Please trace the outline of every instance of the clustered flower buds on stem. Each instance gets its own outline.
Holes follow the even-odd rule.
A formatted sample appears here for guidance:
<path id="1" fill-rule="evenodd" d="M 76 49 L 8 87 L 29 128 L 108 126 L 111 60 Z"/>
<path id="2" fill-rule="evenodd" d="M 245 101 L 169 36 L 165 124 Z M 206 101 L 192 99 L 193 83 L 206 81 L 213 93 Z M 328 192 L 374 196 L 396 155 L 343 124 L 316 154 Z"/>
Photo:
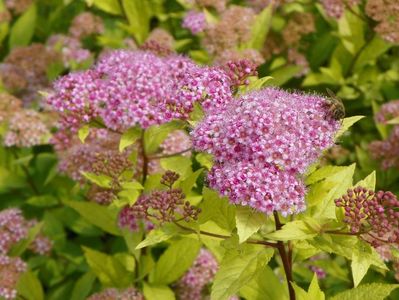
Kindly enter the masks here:
<path id="1" fill-rule="evenodd" d="M 104 290 L 101 292 L 91 295 L 87 300 L 112 300 L 116 299 L 125 300 L 142 300 L 146 299 L 144 297 L 139 291 L 132 287 L 123 290 L 119 290 L 115 288 L 108 288 Z"/>
<path id="2" fill-rule="evenodd" d="M 384 243 L 395 244 L 399 244 L 399 201 L 393 193 L 381 191 L 375 192 L 366 188 L 360 187 L 356 187 L 353 189 L 349 189 L 345 195 L 335 201 L 336 205 L 344 209 L 344 221 L 349 227 L 350 233 L 361 235 L 365 240 L 370 242 L 375 248 Z"/>
<path id="3" fill-rule="evenodd" d="M 180 188 L 174 188 L 173 185 L 180 176 L 172 171 L 168 171 L 162 176 L 161 183 L 167 187 L 167 190 L 157 190 L 150 193 L 141 195 L 135 204 L 131 206 L 127 205 L 122 209 L 119 215 L 119 223 L 120 227 L 125 227 L 136 232 L 139 228 L 139 222 L 144 220 L 148 230 L 151 226 L 151 225 L 156 222 L 161 224 L 167 222 L 173 222 L 181 220 L 189 221 L 197 219 L 200 209 L 193 206 L 187 201 L 184 201 L 185 196 Z"/>

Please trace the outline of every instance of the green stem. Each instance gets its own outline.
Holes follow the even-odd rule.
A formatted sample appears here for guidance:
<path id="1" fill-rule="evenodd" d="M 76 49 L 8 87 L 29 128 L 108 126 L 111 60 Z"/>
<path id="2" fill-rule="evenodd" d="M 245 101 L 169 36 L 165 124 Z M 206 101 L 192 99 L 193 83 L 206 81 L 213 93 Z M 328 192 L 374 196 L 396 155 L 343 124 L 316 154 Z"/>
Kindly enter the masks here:
<path id="1" fill-rule="evenodd" d="M 144 185 L 146 181 L 148 173 L 148 167 L 149 159 L 146 153 L 145 148 L 145 132 L 143 129 L 141 137 L 141 144 L 143 161 L 142 176 L 142 183 L 144 187 Z"/>
<path id="2" fill-rule="evenodd" d="M 27 182 L 31 188 L 35 195 L 40 195 L 40 193 L 38 189 L 35 184 L 35 183 L 30 173 L 28 168 L 26 166 L 22 165 L 21 166 L 21 167 L 25 175 Z M 19 157 L 15 149 L 11 149 L 12 154 L 14 155 L 15 159 L 19 159 Z"/>
<path id="3" fill-rule="evenodd" d="M 217 234 L 201 230 L 199 231 L 186 227 L 176 222 L 173 223 L 175 224 L 182 229 L 194 233 L 199 233 L 203 235 L 209 236 L 221 239 L 228 239 L 232 237 L 230 236 Z M 248 244 L 255 244 L 262 245 L 275 248 L 277 247 L 277 243 L 274 243 L 265 241 L 249 239 L 245 242 Z"/>

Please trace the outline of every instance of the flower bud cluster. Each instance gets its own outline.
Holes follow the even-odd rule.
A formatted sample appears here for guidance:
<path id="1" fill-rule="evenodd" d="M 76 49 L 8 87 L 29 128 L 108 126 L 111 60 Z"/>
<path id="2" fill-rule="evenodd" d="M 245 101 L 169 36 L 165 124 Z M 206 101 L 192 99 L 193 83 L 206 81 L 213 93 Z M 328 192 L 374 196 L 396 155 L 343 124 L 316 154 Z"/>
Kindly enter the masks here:
<path id="1" fill-rule="evenodd" d="M 7 130 L 4 137 L 4 142 L 5 146 L 9 147 L 13 146 L 22 147 L 29 147 L 46 143 L 50 133 L 46 125 L 43 121 L 41 115 L 37 112 L 33 110 L 26 109 L 24 110 L 18 110 L 9 118 L 7 126 Z"/>
<path id="2" fill-rule="evenodd" d="M 181 189 L 172 187 L 174 183 L 179 177 L 175 172 L 168 171 L 162 176 L 161 183 L 167 186 L 168 190 L 159 190 L 153 191 L 149 194 L 145 194 L 140 196 L 136 203 L 132 206 L 126 205 L 121 211 L 119 215 L 119 226 L 128 228 L 136 232 L 139 228 L 139 222 L 142 221 L 163 223 L 168 222 L 173 222 L 177 220 L 184 219 L 185 221 L 196 220 L 201 210 L 191 205 L 188 201 L 184 201 L 185 196 Z"/>
<path id="3" fill-rule="evenodd" d="M 18 257 L 10 257 L 0 253 L 0 297 L 7 300 L 16 299 L 17 293 L 16 287 L 19 279 L 22 273 L 24 273 L 27 269 L 27 264 Z"/>
<path id="4" fill-rule="evenodd" d="M 369 150 L 373 158 L 381 162 L 381 167 L 384 169 L 395 168 L 399 168 L 399 125 L 394 125 L 391 131 L 389 136 L 384 140 L 380 141 L 374 141 L 369 144 Z M 375 116 L 376 122 L 387 125 L 389 121 L 399 116 L 399 100 L 394 100 L 382 105 L 380 110 Z"/>
<path id="5" fill-rule="evenodd" d="M 108 288 L 104 290 L 101 292 L 91 295 L 87 300 L 142 300 L 146 299 L 144 297 L 139 291 L 132 287 L 123 290 L 119 290 L 114 288 Z"/>
<path id="6" fill-rule="evenodd" d="M 343 14 L 346 6 L 352 7 L 358 4 L 359 4 L 360 0 L 321 0 L 321 2 L 325 11 L 327 15 L 333 18 L 339 19 Z"/>
<path id="7" fill-rule="evenodd" d="M 209 184 L 223 195 L 228 196 L 233 203 L 250 206 L 266 213 L 279 211 L 286 215 L 302 211 L 305 207 L 304 200 L 305 188 L 303 182 L 299 179 L 309 166 L 319 158 L 323 150 L 333 145 L 336 132 L 340 126 L 339 122 L 332 117 L 326 105 L 326 99 L 319 96 L 296 93 L 290 93 L 274 88 L 267 88 L 260 91 L 256 91 L 242 96 L 231 104 L 227 109 L 216 114 L 209 115 L 192 131 L 193 143 L 195 150 L 211 153 L 214 157 L 215 164 L 209 175 Z"/>
<path id="8" fill-rule="evenodd" d="M 66 68 L 70 68 L 74 64 L 80 64 L 90 59 L 91 55 L 90 50 L 84 49 L 80 41 L 76 38 L 61 34 L 56 34 L 51 36 L 50 36 L 46 43 L 46 48 L 51 51 L 55 51 L 61 55 L 63 64 Z"/>
<path id="9" fill-rule="evenodd" d="M 336 206 L 344 208 L 344 221 L 349 227 L 350 232 L 354 234 L 363 234 L 369 237 L 367 241 L 371 243 L 374 247 L 378 247 L 382 243 L 386 243 L 399 244 L 399 201 L 393 193 L 381 191 L 375 192 L 362 187 L 358 187 L 348 190 L 346 194 L 340 198 L 335 200 Z"/>
<path id="10" fill-rule="evenodd" d="M 79 40 L 91 35 L 103 33 L 104 29 L 104 25 L 102 21 L 101 17 L 95 15 L 90 12 L 83 12 L 75 17 L 72 22 L 71 27 L 70 25 L 69 32 L 70 36 Z"/>
<path id="11" fill-rule="evenodd" d="M 23 47 L 14 47 L 6 57 L 0 67 L 0 77 L 8 91 L 21 97 L 25 102 L 29 103 L 37 98 L 37 91 L 48 86 L 47 69 L 50 64 L 60 61 L 59 55 L 55 52 L 48 49 L 42 44 L 35 43 L 31 45 Z"/>
<path id="12" fill-rule="evenodd" d="M 182 23 L 182 27 L 187 29 L 194 35 L 198 34 L 202 32 L 206 29 L 207 25 L 207 24 L 204 12 L 199 12 L 192 10 L 188 11 L 184 18 Z"/>
<path id="13" fill-rule="evenodd" d="M 283 35 L 284 41 L 287 45 L 291 47 L 297 45 L 303 36 L 307 34 L 311 33 L 315 31 L 315 23 L 313 14 L 306 12 L 301 13 L 294 13 L 290 18 L 287 24 L 284 28 L 282 35 Z"/>
<path id="14" fill-rule="evenodd" d="M 182 300 L 189 299 L 195 300 L 199 300 L 203 299 L 204 288 L 213 281 L 215 275 L 218 269 L 218 264 L 215 258 L 209 251 L 205 249 L 201 249 L 199 254 L 193 263 L 191 267 L 183 277 L 179 281 L 176 286 L 177 293 L 178 299 Z"/>
<path id="15" fill-rule="evenodd" d="M 10 251 L 11 247 L 22 240 L 27 238 L 29 229 L 33 227 L 38 222 L 35 220 L 27 220 L 22 216 L 22 211 L 16 208 L 10 208 L 0 212 L 0 255 L 6 255 Z M 31 250 L 35 253 L 40 254 L 49 254 L 51 250 L 52 246 L 52 242 L 46 237 L 41 233 L 39 233 L 29 246 Z"/>
<path id="16" fill-rule="evenodd" d="M 216 10 L 219 13 L 223 12 L 226 8 L 227 0 L 194 0 L 199 7 L 212 8 Z M 191 1 L 193 0 L 188 0 Z"/>
<path id="17" fill-rule="evenodd" d="M 15 97 L 10 94 L 1 91 L 0 96 L 0 123 L 8 120 L 10 116 L 12 116 L 15 111 L 18 111 L 22 109 L 22 101 Z"/>
<path id="18" fill-rule="evenodd" d="M 214 60 L 217 65 L 225 65 L 227 62 L 232 61 L 236 61 L 247 60 L 251 62 L 256 67 L 264 63 L 264 59 L 259 51 L 254 49 L 245 49 L 238 51 L 240 50 L 234 49 L 226 49 L 215 57 L 215 60 Z"/>
<path id="19" fill-rule="evenodd" d="M 368 0 L 365 9 L 367 15 L 379 24 L 373 29 L 379 34 L 387 41 L 393 43 L 399 43 L 399 4 L 397 0 Z"/>
<path id="20" fill-rule="evenodd" d="M 249 83 L 248 77 L 253 76 L 257 76 L 258 74 L 256 69 L 256 65 L 251 61 L 247 59 L 241 59 L 243 60 L 232 61 L 228 61 L 223 67 L 227 74 L 230 78 L 233 86 L 238 87 L 242 85 L 248 85 Z"/>
<path id="21" fill-rule="evenodd" d="M 33 2 L 33 0 L 5 0 L 4 3 L 7 9 L 11 11 L 15 14 L 18 15 L 22 13 L 28 9 Z"/>
<path id="22" fill-rule="evenodd" d="M 238 47 L 249 40 L 251 36 L 251 29 L 255 19 L 256 15 L 253 9 L 246 7 L 232 5 L 221 14 L 220 21 L 214 24 L 209 24 L 205 32 L 204 43 L 205 48 L 213 55 L 221 54 L 225 49 L 234 49 Z"/>

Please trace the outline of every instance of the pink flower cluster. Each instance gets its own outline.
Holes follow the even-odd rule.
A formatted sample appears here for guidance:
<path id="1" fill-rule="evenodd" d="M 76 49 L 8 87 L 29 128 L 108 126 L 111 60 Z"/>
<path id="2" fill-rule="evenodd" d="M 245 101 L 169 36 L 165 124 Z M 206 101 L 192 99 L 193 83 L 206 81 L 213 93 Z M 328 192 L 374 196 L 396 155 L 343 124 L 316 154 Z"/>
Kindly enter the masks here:
<path id="1" fill-rule="evenodd" d="M 20 275 L 26 271 L 27 267 L 26 263 L 18 257 L 11 257 L 1 254 L 0 255 L 0 297 L 9 300 L 17 298 L 17 292 L 16 288 Z"/>
<path id="2" fill-rule="evenodd" d="M 346 6 L 351 7 L 355 6 L 355 5 L 359 4 L 360 0 L 321 0 L 321 2 L 328 16 L 338 19 L 343 15 Z"/>
<path id="3" fill-rule="evenodd" d="M 373 158 L 381 162 L 381 168 L 386 169 L 394 167 L 397 168 L 399 167 L 399 125 L 394 125 L 391 131 L 389 136 L 384 140 L 380 141 L 374 141 L 369 144 L 369 150 Z M 375 116 L 376 122 L 387 125 L 387 122 L 399 116 L 399 100 L 395 100 L 389 102 L 382 105 L 380 110 Z"/>
<path id="4" fill-rule="evenodd" d="M 177 293 L 178 299 L 184 300 L 187 299 L 196 300 L 200 300 L 204 298 L 202 294 L 205 286 L 211 283 L 218 269 L 218 264 L 216 260 L 213 256 L 209 251 L 205 249 L 201 249 L 199 254 L 192 266 L 187 272 L 179 281 L 177 284 Z"/>
<path id="5" fill-rule="evenodd" d="M 112 300 L 116 299 L 121 300 L 144 300 L 144 296 L 137 290 L 135 288 L 131 287 L 123 290 L 119 290 L 114 288 L 108 288 L 102 291 L 97 293 L 90 296 L 87 300 Z"/>
<path id="6" fill-rule="evenodd" d="M 152 125 L 165 123 L 173 119 L 186 119 L 192 110 L 195 102 L 200 102 L 206 111 L 217 109 L 232 99 L 230 90 L 231 84 L 229 78 L 221 68 L 201 67 L 186 58 L 176 55 L 165 57 L 159 57 L 150 52 L 142 51 L 126 51 L 120 50 L 106 55 L 89 71 L 72 73 L 59 79 L 54 86 L 54 92 L 48 99 L 49 104 L 57 111 L 61 113 L 63 118 L 62 123 L 64 128 L 70 128 L 75 131 L 84 123 L 90 122 L 95 118 L 99 117 L 107 127 L 113 130 L 123 130 L 138 125 L 145 129 Z"/>
<path id="7" fill-rule="evenodd" d="M 215 164 L 209 176 L 211 186 L 230 198 L 232 202 L 250 206 L 268 214 L 278 210 L 284 214 L 290 214 L 304 210 L 304 201 L 305 187 L 299 178 L 311 164 L 315 162 L 321 154 L 323 150 L 333 145 L 335 135 L 341 124 L 330 115 L 327 100 L 317 95 L 309 95 L 298 93 L 290 93 L 274 88 L 268 88 L 244 95 L 235 101 L 226 109 L 216 114 L 209 114 L 192 132 L 193 144 L 197 150 L 207 152 L 213 155 Z"/>
<path id="8" fill-rule="evenodd" d="M 202 12 L 193 11 L 189 11 L 185 16 L 182 23 L 182 27 L 188 29 L 191 33 L 195 35 L 202 32 L 206 29 L 207 25 L 205 14 Z"/>

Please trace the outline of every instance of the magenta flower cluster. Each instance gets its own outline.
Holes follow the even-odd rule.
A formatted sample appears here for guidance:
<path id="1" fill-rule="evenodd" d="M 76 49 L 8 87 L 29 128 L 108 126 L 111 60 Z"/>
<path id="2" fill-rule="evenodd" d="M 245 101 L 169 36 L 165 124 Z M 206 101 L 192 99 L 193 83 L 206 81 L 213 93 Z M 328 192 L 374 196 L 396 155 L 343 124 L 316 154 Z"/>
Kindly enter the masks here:
<path id="1" fill-rule="evenodd" d="M 54 92 L 49 96 L 48 101 L 51 106 L 62 115 L 61 128 L 68 128 L 75 132 L 84 123 L 90 122 L 96 118 L 101 118 L 105 126 L 113 130 L 123 130 L 138 125 L 145 129 L 152 125 L 165 123 L 173 119 L 186 119 L 193 109 L 195 102 L 200 102 L 206 111 L 218 109 L 232 99 L 230 90 L 231 86 L 231 80 L 222 69 L 213 67 L 200 67 L 190 60 L 180 56 L 174 55 L 166 57 L 159 57 L 149 51 L 133 51 L 122 50 L 112 52 L 104 57 L 89 71 L 71 73 L 59 79 L 54 86 Z"/>
<path id="2" fill-rule="evenodd" d="M 192 131 L 193 145 L 197 150 L 207 152 L 213 155 L 215 164 L 209 175 L 210 185 L 223 195 L 228 196 L 233 203 L 250 206 L 268 214 L 278 210 L 285 215 L 302 211 L 305 207 L 304 199 L 305 189 L 303 182 L 300 178 L 310 165 L 316 161 L 321 154 L 323 150 L 333 145 L 335 135 L 340 125 L 331 115 L 326 101 L 323 97 L 298 93 L 290 93 L 274 88 L 269 88 L 244 95 L 235 101 L 226 109 L 221 111 L 217 114 L 210 114 Z"/>
<path id="3" fill-rule="evenodd" d="M 206 18 L 204 13 L 192 10 L 187 13 L 184 18 L 182 23 L 182 27 L 188 29 L 191 33 L 195 35 L 202 32 L 206 29 L 207 25 Z"/>
<path id="4" fill-rule="evenodd" d="M 205 287 L 210 283 L 211 283 L 218 269 L 218 264 L 215 258 L 209 251 L 205 249 L 201 249 L 199 254 L 191 267 L 186 273 L 179 281 L 177 284 L 177 291 L 178 299 L 185 299 L 200 300 L 204 298 L 202 294 Z"/>

